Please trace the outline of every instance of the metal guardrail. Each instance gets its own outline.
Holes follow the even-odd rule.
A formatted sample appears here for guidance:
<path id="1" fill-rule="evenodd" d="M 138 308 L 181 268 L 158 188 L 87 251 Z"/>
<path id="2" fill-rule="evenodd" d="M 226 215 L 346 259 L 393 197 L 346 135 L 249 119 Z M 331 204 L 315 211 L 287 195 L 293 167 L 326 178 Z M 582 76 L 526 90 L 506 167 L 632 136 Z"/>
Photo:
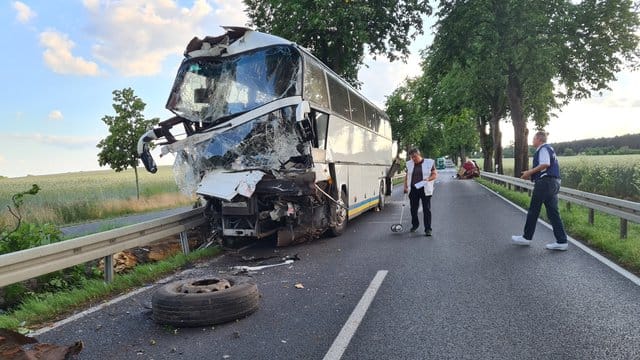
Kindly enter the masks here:
<path id="1" fill-rule="evenodd" d="M 112 255 L 120 251 L 146 245 L 154 241 L 179 233 L 183 251 L 188 252 L 188 247 L 186 231 L 204 224 L 206 220 L 201 207 L 181 213 L 141 223 L 90 235 L 2 255 L 0 255 L 0 287 L 12 284 L 103 257 L 105 258 L 105 279 L 110 282 L 113 277 Z"/>
<path id="2" fill-rule="evenodd" d="M 627 238 L 627 221 L 631 221 L 636 223 L 640 223 L 640 203 L 605 196 L 581 191 L 569 188 L 561 187 L 558 197 L 568 202 L 583 206 L 589 209 L 589 223 L 594 224 L 594 211 L 596 210 L 620 218 L 620 238 Z M 480 176 L 494 181 L 530 190 L 533 190 L 533 183 L 529 181 L 509 176 L 502 175 L 481 171 Z"/>

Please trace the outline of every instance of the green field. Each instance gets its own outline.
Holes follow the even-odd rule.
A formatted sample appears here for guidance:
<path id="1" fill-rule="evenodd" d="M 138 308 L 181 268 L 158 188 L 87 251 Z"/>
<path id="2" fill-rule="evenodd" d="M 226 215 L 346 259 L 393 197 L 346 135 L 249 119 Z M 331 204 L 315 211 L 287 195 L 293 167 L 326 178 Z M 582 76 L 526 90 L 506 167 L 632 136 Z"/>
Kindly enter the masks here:
<path id="1" fill-rule="evenodd" d="M 565 166 L 581 166 L 585 165 L 592 166 L 612 166 L 610 165 L 627 166 L 640 165 L 640 155 L 636 154 L 631 155 L 595 155 L 589 156 L 585 155 L 569 156 L 557 156 L 562 169 Z M 505 174 L 512 175 L 514 166 L 514 158 L 503 158 L 503 165 Z M 482 169 L 483 162 L 483 158 L 478 159 L 474 159 Z M 530 158 L 529 165 L 532 165 L 532 158 Z"/>
<path id="2" fill-rule="evenodd" d="M 634 201 L 640 201 L 640 154 L 631 155 L 565 156 L 558 157 L 560 165 L 562 178 L 562 186 L 588 192 Z M 503 162 L 504 171 L 505 175 L 513 175 L 514 158 L 505 158 Z M 483 159 L 476 159 L 482 169 Z M 532 162 L 530 158 L 530 166 Z"/>
<path id="3" fill-rule="evenodd" d="M 161 166 L 156 174 L 149 173 L 143 168 L 138 169 L 140 181 L 140 200 L 136 200 L 135 175 L 133 169 L 119 172 L 108 170 L 0 179 L 0 212 L 6 223 L 8 215 L 6 209 L 11 203 L 11 195 L 30 189 L 33 183 L 42 188 L 36 196 L 26 196 L 23 211 L 25 219 L 37 222 L 51 222 L 57 224 L 64 224 L 148 210 L 182 205 L 191 201 L 188 197 L 180 195 L 174 179 L 171 166 Z"/>

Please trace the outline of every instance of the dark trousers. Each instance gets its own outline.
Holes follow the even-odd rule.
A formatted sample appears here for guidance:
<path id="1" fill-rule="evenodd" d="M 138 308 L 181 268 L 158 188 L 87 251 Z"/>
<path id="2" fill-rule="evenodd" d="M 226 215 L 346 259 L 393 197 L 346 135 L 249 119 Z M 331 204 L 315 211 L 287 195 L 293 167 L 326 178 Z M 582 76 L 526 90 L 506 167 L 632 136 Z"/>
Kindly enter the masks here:
<path id="1" fill-rule="evenodd" d="M 423 189 L 417 189 L 412 186 L 409 195 L 412 224 L 415 229 L 419 226 L 418 211 L 420 200 L 422 203 L 423 215 L 423 219 L 425 227 L 425 231 L 427 230 L 431 230 L 431 212 L 430 208 L 431 196 L 426 196 Z"/>
<path id="2" fill-rule="evenodd" d="M 541 210 L 542 204 L 544 204 L 550 222 L 552 226 L 554 235 L 558 243 L 567 243 L 567 236 L 564 229 L 563 223 L 560 217 L 558 209 L 558 194 L 560 187 L 560 183 L 559 179 L 548 177 L 543 177 L 535 182 L 525 225 L 523 238 L 530 240 L 533 238 L 538 218 Z"/>

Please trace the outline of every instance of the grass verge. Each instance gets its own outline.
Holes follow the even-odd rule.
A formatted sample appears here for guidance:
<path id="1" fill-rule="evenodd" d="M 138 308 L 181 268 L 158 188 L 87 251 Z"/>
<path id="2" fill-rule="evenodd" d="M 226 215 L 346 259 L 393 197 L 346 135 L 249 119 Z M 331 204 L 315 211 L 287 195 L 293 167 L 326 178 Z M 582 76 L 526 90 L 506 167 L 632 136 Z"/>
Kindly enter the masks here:
<path id="1" fill-rule="evenodd" d="M 24 332 L 30 328 L 34 328 L 43 323 L 49 322 L 73 311 L 144 285 L 161 278 L 191 263 L 218 255 L 222 251 L 218 248 L 209 248 L 192 252 L 188 255 L 180 254 L 156 263 L 140 265 L 127 274 L 115 276 L 113 282 L 107 283 L 101 280 L 88 280 L 79 288 L 60 292 L 35 295 L 25 301 L 14 311 L 0 315 L 0 328 L 12 329 Z"/>
<path id="2" fill-rule="evenodd" d="M 619 265 L 640 276 L 640 224 L 628 222 L 628 234 L 626 239 L 619 239 L 620 219 L 616 217 L 602 213 L 596 212 L 593 226 L 588 221 L 589 208 L 573 204 L 569 207 L 568 202 L 561 200 L 559 204 L 560 214 L 567 232 L 571 237 L 582 242 Z M 475 179 L 480 183 L 527 210 L 530 200 L 527 192 L 520 192 L 509 190 L 504 186 L 492 183 L 483 179 Z M 540 217 L 548 222 L 544 206 Z"/>

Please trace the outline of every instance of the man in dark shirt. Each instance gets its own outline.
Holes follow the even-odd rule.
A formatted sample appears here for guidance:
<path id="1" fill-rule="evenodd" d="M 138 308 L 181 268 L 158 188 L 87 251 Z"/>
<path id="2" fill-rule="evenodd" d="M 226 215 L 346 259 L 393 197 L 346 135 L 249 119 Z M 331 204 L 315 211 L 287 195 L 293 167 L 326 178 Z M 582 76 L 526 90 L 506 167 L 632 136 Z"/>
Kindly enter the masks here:
<path id="1" fill-rule="evenodd" d="M 423 218 L 425 229 L 425 236 L 432 236 L 430 203 L 433 191 L 433 182 L 437 177 L 437 172 L 435 166 L 435 161 L 431 159 L 426 159 L 422 157 L 418 149 L 411 149 L 409 152 L 410 159 L 407 163 L 407 172 L 404 181 L 404 193 L 409 193 L 412 224 L 411 232 L 415 232 L 419 228 L 418 209 L 421 201 L 422 202 Z"/>

